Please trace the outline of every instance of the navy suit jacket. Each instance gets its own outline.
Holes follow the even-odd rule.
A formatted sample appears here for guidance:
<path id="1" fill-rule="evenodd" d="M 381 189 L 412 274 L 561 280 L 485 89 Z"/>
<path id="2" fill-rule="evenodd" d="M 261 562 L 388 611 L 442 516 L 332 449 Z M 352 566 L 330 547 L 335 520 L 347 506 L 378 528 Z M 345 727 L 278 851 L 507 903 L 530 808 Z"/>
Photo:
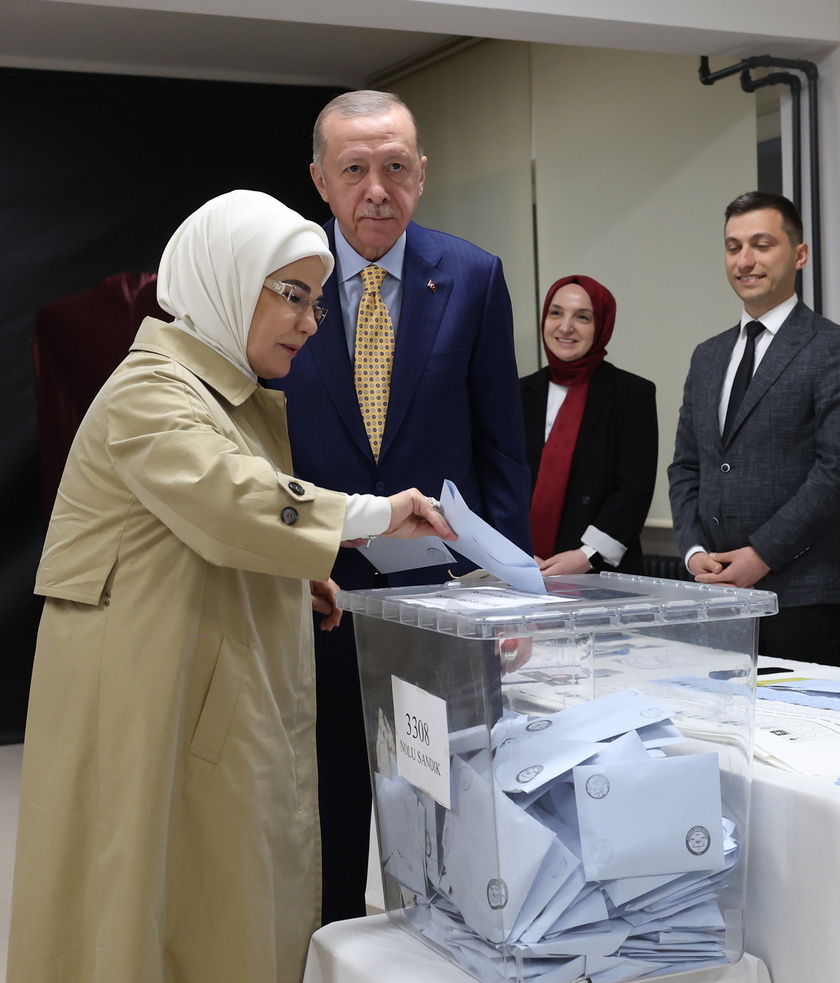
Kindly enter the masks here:
<path id="1" fill-rule="evenodd" d="M 564 505 L 555 545 L 555 553 L 579 548 L 586 528 L 591 524 L 627 548 L 618 571 L 630 573 L 643 573 L 641 535 L 655 487 L 658 450 L 658 438 L 655 387 L 652 382 L 603 362 L 591 378 L 577 441 L 575 446 Z M 526 435 L 526 458 L 532 474 L 532 490 L 536 482 L 545 441 L 545 424 L 550 377 L 548 367 L 520 380 Z M 595 569 L 614 570 L 596 554 L 592 561 Z"/>
<path id="2" fill-rule="evenodd" d="M 462 239 L 410 223 L 407 229 L 400 321 L 398 325 L 389 404 L 379 462 L 374 460 L 359 409 L 335 274 L 325 283 L 323 305 L 330 311 L 318 331 L 296 356 L 288 375 L 267 385 L 286 391 L 293 462 L 298 475 L 323 487 L 354 493 L 389 495 L 414 485 L 427 495 L 439 496 L 444 478 L 453 479 L 470 507 L 529 553 L 531 549 L 528 523 L 529 475 L 524 459 L 524 440 L 513 339 L 511 306 L 499 259 Z M 353 550 L 341 550 L 335 576 L 342 587 L 351 588 L 368 584 L 373 568 Z M 428 568 L 388 578 L 391 583 L 435 583 L 447 578 L 446 568 Z M 334 219 L 325 226 L 334 252 Z"/>
<path id="3" fill-rule="evenodd" d="M 726 445 L 720 434 L 718 407 L 724 377 L 739 331 L 737 326 L 699 345 L 692 358 L 679 419 L 674 460 L 669 470 L 671 502 L 676 538 L 682 554 L 696 544 L 716 553 L 751 545 L 772 571 L 755 586 L 777 592 L 781 607 L 840 602 L 840 328 L 799 302 L 777 333 L 758 366 L 741 405 Z"/>

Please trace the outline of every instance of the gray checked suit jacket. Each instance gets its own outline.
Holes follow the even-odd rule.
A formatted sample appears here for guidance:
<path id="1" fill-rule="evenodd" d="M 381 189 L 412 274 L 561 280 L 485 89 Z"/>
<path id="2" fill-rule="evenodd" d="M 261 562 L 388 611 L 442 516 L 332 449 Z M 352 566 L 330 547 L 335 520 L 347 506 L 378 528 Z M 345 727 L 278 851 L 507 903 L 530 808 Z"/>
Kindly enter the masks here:
<path id="1" fill-rule="evenodd" d="M 719 552 L 751 545 L 772 570 L 757 586 L 778 593 L 780 607 L 840 602 L 840 327 L 798 302 L 763 356 L 740 407 L 727 444 L 720 436 L 718 406 L 724 377 L 739 330 L 737 326 L 698 345 L 691 360 L 676 437 L 675 456 L 669 471 L 671 505 L 677 542 L 682 555 L 695 544 Z"/>

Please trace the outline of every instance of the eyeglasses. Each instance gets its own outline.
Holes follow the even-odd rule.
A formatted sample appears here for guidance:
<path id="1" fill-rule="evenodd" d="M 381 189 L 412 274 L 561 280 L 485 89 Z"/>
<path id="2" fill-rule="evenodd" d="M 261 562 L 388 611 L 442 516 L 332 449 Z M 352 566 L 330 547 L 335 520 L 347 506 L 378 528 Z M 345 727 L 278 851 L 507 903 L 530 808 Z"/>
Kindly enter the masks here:
<path id="1" fill-rule="evenodd" d="M 299 288 L 291 284 L 266 278 L 263 285 L 283 297 L 297 315 L 303 316 L 311 309 L 316 324 L 320 325 L 328 313 L 327 309 L 323 307 L 316 301 L 310 301 L 303 297 L 297 292 Z"/>

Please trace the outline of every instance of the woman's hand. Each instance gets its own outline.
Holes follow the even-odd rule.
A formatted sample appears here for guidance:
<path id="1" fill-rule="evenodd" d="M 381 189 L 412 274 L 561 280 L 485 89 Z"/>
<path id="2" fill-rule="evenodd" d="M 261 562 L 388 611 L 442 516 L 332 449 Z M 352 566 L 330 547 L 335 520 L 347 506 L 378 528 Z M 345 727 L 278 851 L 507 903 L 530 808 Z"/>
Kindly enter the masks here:
<path id="1" fill-rule="evenodd" d="M 515 672 L 529 661 L 532 651 L 533 639 L 525 637 L 503 639 L 495 644 L 497 653 L 500 657 L 502 674 Z"/>
<path id="2" fill-rule="evenodd" d="M 589 572 L 592 568 L 591 564 L 585 553 L 580 549 L 560 553 L 544 560 L 536 556 L 534 557 L 544 577 L 558 575 L 580 574 Z"/>
<path id="3" fill-rule="evenodd" d="M 331 579 L 324 581 L 310 581 L 310 591 L 313 610 L 324 615 L 319 626 L 321 630 L 330 631 L 339 624 L 343 612 L 336 604 L 336 595 L 339 589 L 338 585 Z"/>
<path id="4" fill-rule="evenodd" d="M 391 523 L 383 535 L 401 539 L 413 538 L 428 535 L 436 535 L 447 541 L 453 542 L 458 538 L 447 524 L 435 506 L 416 487 L 388 497 L 392 511 Z"/>

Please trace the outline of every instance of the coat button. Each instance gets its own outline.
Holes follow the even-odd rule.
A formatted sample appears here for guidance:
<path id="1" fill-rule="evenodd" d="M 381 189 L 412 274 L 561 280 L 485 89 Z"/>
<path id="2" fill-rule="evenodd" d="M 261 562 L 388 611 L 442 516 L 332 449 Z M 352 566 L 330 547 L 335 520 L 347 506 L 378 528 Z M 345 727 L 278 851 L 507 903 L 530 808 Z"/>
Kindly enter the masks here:
<path id="1" fill-rule="evenodd" d="M 299 515 L 298 511 L 292 507 L 285 507 L 281 513 L 281 519 L 284 524 L 291 525 L 295 524 L 298 519 Z"/>
<path id="2" fill-rule="evenodd" d="M 715 525 L 719 525 L 720 521 L 718 517 L 712 516 L 712 520 Z"/>
<path id="3" fill-rule="evenodd" d="M 725 473 L 729 473 L 731 469 L 731 466 L 727 463 L 723 463 L 720 468 L 721 472 Z"/>
<path id="4" fill-rule="evenodd" d="M 301 484 L 295 481 L 291 481 L 288 486 L 291 492 L 297 495 L 303 495 L 305 490 Z"/>
<path id="5" fill-rule="evenodd" d="M 375 491 L 380 493 L 385 490 L 385 482 L 381 481 L 377 481 L 375 485 Z"/>
<path id="6" fill-rule="evenodd" d="M 591 502 L 591 497 L 589 496 L 583 496 L 580 502 L 584 505 L 589 505 Z"/>

